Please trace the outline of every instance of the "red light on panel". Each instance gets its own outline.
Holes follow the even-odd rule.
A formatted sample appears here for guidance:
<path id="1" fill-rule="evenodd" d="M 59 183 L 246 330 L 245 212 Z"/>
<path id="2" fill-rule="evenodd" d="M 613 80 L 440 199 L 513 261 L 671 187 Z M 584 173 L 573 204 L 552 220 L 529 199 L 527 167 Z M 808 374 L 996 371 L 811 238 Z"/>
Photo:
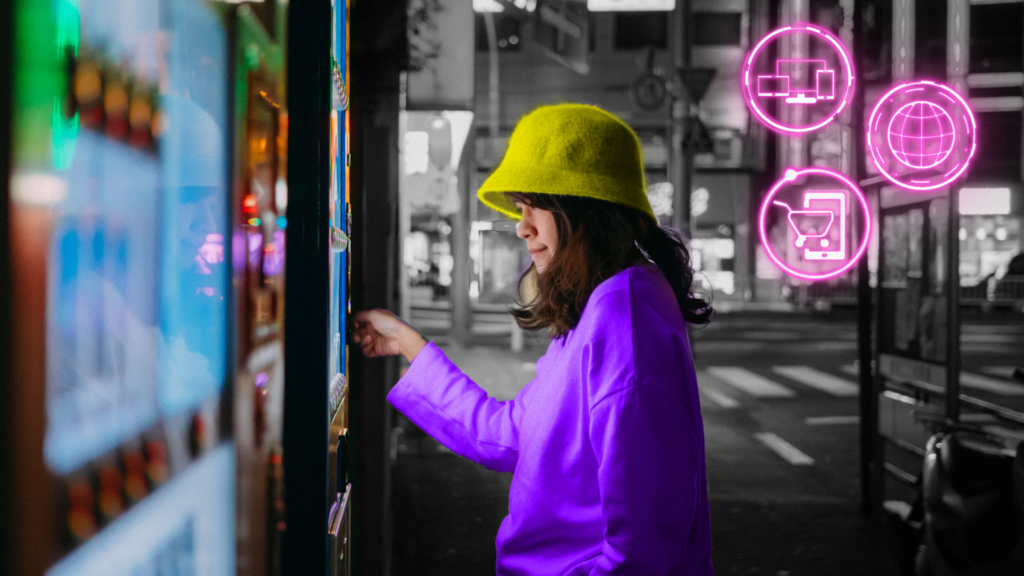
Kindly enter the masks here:
<path id="1" fill-rule="evenodd" d="M 124 454 L 124 466 L 126 471 L 124 485 L 124 491 L 131 503 L 137 502 L 144 498 L 148 492 L 148 487 L 145 476 L 146 468 L 146 461 L 141 451 L 132 450 Z"/>
<path id="2" fill-rule="evenodd" d="M 97 527 L 97 522 L 92 510 L 94 499 L 93 491 L 87 482 L 77 481 L 68 485 L 68 496 L 70 503 L 70 509 L 68 513 L 68 529 L 74 539 L 80 542 L 95 534 Z"/>
<path id="3" fill-rule="evenodd" d="M 255 194 L 249 194 L 244 197 L 243 202 L 243 212 L 249 214 L 255 214 L 257 211 L 257 200 Z"/>
<path id="4" fill-rule="evenodd" d="M 99 479 L 101 488 L 99 498 L 99 507 L 104 517 L 108 522 L 122 513 L 125 509 L 125 504 L 122 498 L 121 492 L 122 482 L 122 476 L 119 470 L 113 466 L 108 466 L 103 468 L 99 472 Z"/>
<path id="5" fill-rule="evenodd" d="M 149 441 L 146 446 L 148 461 L 146 468 L 146 473 L 153 486 L 158 486 L 168 479 L 169 473 L 169 469 L 166 462 L 167 451 L 163 442 L 157 441 Z"/>

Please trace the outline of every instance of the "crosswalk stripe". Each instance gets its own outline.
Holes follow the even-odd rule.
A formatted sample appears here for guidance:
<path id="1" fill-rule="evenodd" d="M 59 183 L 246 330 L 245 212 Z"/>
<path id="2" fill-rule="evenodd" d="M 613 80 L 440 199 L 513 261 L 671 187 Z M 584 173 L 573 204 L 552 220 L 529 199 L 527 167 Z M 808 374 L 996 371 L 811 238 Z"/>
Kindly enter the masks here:
<path id="1" fill-rule="evenodd" d="M 859 388 L 854 383 L 807 366 L 773 366 L 772 370 L 776 373 L 808 386 L 838 397 L 856 397 L 859 393 Z"/>
<path id="2" fill-rule="evenodd" d="M 790 389 L 750 371 L 740 367 L 710 367 L 706 370 L 711 375 L 748 394 L 757 398 L 768 397 L 791 397 L 796 394 Z"/>
<path id="3" fill-rule="evenodd" d="M 722 408 L 728 409 L 732 409 L 739 406 L 739 402 L 730 396 L 722 392 L 720 389 L 726 386 L 722 381 L 709 374 L 706 370 L 698 370 L 696 374 L 700 392 L 711 401 Z"/>
<path id="4" fill-rule="evenodd" d="M 809 417 L 805 418 L 805 423 L 810 426 L 827 425 L 859 424 L 860 420 L 860 417 L 856 415 L 851 415 L 849 416 L 829 416 Z"/>
<path id="5" fill-rule="evenodd" d="M 960 382 L 963 387 L 976 389 L 986 391 L 1005 396 L 1024 396 L 1024 386 L 969 372 L 961 372 Z"/>
<path id="6" fill-rule="evenodd" d="M 739 402 L 733 398 L 716 390 L 706 389 L 702 391 L 709 399 L 720 407 L 726 409 L 733 409 L 739 406 Z"/>
<path id="7" fill-rule="evenodd" d="M 792 465 L 810 465 L 814 463 L 814 459 L 804 453 L 794 446 L 775 434 L 770 432 L 762 432 L 753 434 L 755 438 Z"/>
<path id="8" fill-rule="evenodd" d="M 852 376 L 859 377 L 859 367 L 854 364 L 847 364 L 840 366 L 840 371 L 844 373 Z"/>

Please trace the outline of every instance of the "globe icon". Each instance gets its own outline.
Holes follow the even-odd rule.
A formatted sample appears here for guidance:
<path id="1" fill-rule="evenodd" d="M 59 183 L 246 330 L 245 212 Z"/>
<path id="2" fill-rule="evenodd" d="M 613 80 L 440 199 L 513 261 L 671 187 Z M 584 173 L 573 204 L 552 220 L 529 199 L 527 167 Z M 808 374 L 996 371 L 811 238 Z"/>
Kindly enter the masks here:
<path id="1" fill-rule="evenodd" d="M 893 116 L 888 126 L 888 142 L 893 154 L 899 162 L 913 169 L 922 169 L 931 168 L 943 162 L 950 154 L 954 146 L 955 130 L 953 122 L 948 112 L 935 103 L 926 101 L 915 101 L 901 107 Z"/>

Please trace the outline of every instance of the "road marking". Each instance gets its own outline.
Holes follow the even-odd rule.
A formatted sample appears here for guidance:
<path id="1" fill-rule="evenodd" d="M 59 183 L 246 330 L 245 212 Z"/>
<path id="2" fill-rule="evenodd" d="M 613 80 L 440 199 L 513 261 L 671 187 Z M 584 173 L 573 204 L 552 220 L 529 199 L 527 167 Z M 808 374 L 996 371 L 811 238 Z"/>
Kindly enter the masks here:
<path id="1" fill-rule="evenodd" d="M 1010 344 L 1015 343 L 1019 338 L 1013 334 L 994 334 L 962 333 L 960 342 L 974 344 Z"/>
<path id="2" fill-rule="evenodd" d="M 982 390 L 1005 396 L 1024 396 L 1024 386 L 969 372 L 961 372 L 961 385 L 964 387 Z"/>
<path id="3" fill-rule="evenodd" d="M 791 397 L 795 395 L 793 391 L 770 380 L 741 367 L 710 367 L 706 370 L 711 375 L 744 392 L 758 398 L 765 397 Z"/>
<path id="4" fill-rule="evenodd" d="M 821 352 L 841 352 L 857 350 L 858 342 L 848 341 L 839 341 L 821 340 L 823 341 L 800 342 L 799 344 L 806 350 L 811 350 Z"/>
<path id="5" fill-rule="evenodd" d="M 800 332 L 792 331 L 776 331 L 754 330 L 748 330 L 739 333 L 739 336 L 749 339 L 760 340 L 768 340 L 772 341 L 783 340 L 791 340 L 800 338 L 801 334 Z"/>
<path id="6" fill-rule="evenodd" d="M 804 453 L 775 434 L 770 432 L 754 433 L 755 438 L 792 465 L 810 465 L 814 463 L 814 459 Z"/>
<path id="7" fill-rule="evenodd" d="M 860 372 L 859 371 L 859 367 L 855 364 L 846 364 L 841 366 L 840 367 L 840 371 L 846 374 L 859 377 Z"/>
<path id="8" fill-rule="evenodd" d="M 776 373 L 808 386 L 838 397 L 854 397 L 859 395 L 859 388 L 854 383 L 807 366 L 773 366 L 772 370 Z"/>
<path id="9" fill-rule="evenodd" d="M 860 420 L 859 416 L 855 415 L 850 416 L 829 416 L 811 417 L 805 418 L 805 423 L 810 426 L 825 425 L 834 425 L 859 424 Z"/>
<path id="10" fill-rule="evenodd" d="M 708 389 L 701 390 L 708 399 L 709 399 L 720 407 L 726 409 L 733 409 L 739 406 L 739 402 L 733 398 L 716 390 Z"/>

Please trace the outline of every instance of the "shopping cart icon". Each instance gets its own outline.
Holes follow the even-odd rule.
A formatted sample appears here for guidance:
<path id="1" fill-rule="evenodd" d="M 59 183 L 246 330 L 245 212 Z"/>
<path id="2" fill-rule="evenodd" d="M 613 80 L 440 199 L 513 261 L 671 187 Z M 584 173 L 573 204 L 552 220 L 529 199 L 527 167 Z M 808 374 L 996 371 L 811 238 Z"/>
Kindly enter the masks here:
<path id="1" fill-rule="evenodd" d="M 803 257 L 807 260 L 840 260 L 846 258 L 846 191 L 807 191 L 804 196 L 803 205 L 800 209 L 794 209 L 787 203 L 776 200 L 772 203 L 787 209 L 787 219 L 796 237 L 795 247 L 804 249 Z M 834 227 L 838 221 L 838 229 Z"/>
<path id="2" fill-rule="evenodd" d="M 784 207 L 788 210 L 788 220 L 797 237 L 795 244 L 797 248 L 802 248 L 808 238 L 821 238 L 822 247 L 827 247 L 829 242 L 826 237 L 831 229 L 835 214 L 830 210 L 793 210 L 788 204 L 775 200 L 774 204 Z"/>

